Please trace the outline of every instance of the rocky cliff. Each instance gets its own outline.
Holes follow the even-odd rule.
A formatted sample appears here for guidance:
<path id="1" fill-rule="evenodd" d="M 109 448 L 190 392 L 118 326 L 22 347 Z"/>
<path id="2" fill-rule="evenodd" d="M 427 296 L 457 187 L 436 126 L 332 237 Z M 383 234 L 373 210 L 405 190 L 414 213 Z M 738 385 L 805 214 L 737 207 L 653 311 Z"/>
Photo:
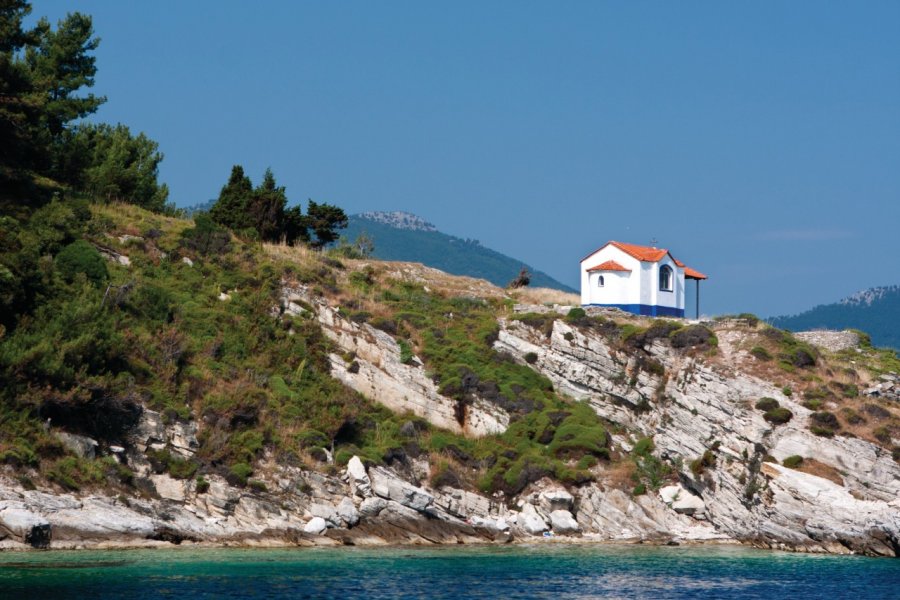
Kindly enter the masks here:
<path id="1" fill-rule="evenodd" d="M 891 375 L 881 380 L 849 368 L 867 392 L 846 402 L 815 387 L 839 367 L 801 346 L 791 346 L 783 356 L 801 366 L 775 365 L 758 346 L 774 335 L 753 324 L 658 322 L 617 314 L 561 316 L 567 309 L 535 305 L 502 311 L 491 339 L 497 361 L 513 361 L 545 376 L 556 394 L 587 405 L 606 423 L 607 439 L 596 441 L 606 459 L 578 460 L 577 475 L 563 481 L 558 470 L 533 471 L 514 492 L 485 492 L 460 473 L 491 468 L 450 443 L 442 454 L 460 472 L 450 478 L 435 476 L 440 461 L 417 449 L 426 442 L 419 421 L 476 440 L 505 435 L 523 418 L 523 410 L 489 386 L 473 386 L 465 395 L 451 394 L 416 353 L 402 347 L 396 336 L 348 316 L 335 300 L 297 282 L 285 281 L 272 315 L 290 327 L 290 317 L 314 321 L 331 343 L 328 360 L 333 378 L 408 419 L 402 426 L 410 442 L 375 461 L 355 456 L 342 465 L 327 446 L 318 449 L 319 460 L 285 462 L 267 450 L 255 466 L 253 481 L 237 481 L 214 471 L 196 479 L 178 478 L 156 465 L 161 454 L 185 461 L 197 460 L 208 425 L 202 418 L 172 419 L 144 406 L 136 423 L 119 446 L 61 431 L 55 434 L 71 451 L 88 458 L 101 454 L 128 469 L 134 481 L 133 494 L 92 489 L 77 492 L 34 488 L 6 474 L 0 481 L 0 543 L 5 548 L 184 544 L 283 544 L 288 545 L 501 542 L 538 539 L 680 542 L 734 542 L 804 551 L 900 555 L 900 466 L 886 446 L 897 445 Z M 849 426 L 854 408 L 885 425 L 871 432 Z M 539 440 L 570 412 L 548 412 L 550 423 Z M 837 411 L 843 401 L 841 422 L 824 408 Z M 830 382 L 850 395 L 848 383 Z"/>

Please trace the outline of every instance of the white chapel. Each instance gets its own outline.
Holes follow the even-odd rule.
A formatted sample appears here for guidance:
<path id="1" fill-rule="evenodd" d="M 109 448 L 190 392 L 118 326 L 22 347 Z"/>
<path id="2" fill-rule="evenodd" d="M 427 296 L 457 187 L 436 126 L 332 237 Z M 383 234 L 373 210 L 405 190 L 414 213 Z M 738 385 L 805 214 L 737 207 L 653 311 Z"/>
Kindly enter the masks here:
<path id="1" fill-rule="evenodd" d="M 697 302 L 696 313 L 699 318 L 699 282 L 708 277 L 676 259 L 667 249 L 611 241 L 581 260 L 581 302 L 583 306 L 615 307 L 639 315 L 685 317 L 685 280 L 695 280 L 697 288 Z"/>

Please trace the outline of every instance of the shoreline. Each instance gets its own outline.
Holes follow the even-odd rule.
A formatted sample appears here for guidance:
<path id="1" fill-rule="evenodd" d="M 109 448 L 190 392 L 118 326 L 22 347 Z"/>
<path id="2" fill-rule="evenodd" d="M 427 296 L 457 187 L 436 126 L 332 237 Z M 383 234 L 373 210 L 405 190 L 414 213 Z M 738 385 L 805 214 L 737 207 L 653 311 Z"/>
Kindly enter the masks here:
<path id="1" fill-rule="evenodd" d="M 62 540 L 52 543 L 50 548 L 35 548 L 23 543 L 7 539 L 0 541 L 0 555 L 11 553 L 36 553 L 149 550 L 166 550 L 269 549 L 360 548 L 364 549 L 383 548 L 406 548 L 487 547 L 557 545 L 562 546 L 599 546 L 698 547 L 724 547 L 743 548 L 776 552 L 841 556 L 864 556 L 872 558 L 893 558 L 859 553 L 848 550 L 838 552 L 808 546 L 794 547 L 780 544 L 776 546 L 742 541 L 729 538 L 707 539 L 620 539 L 597 539 L 586 536 L 570 536 L 556 535 L 548 537 L 513 538 L 494 541 L 488 540 L 444 542 L 398 541 L 376 540 L 372 538 L 362 539 L 348 543 L 344 539 L 328 536 L 309 536 L 294 540 L 273 537 L 212 541 L 195 541 L 185 540 L 178 543 L 160 540 Z"/>

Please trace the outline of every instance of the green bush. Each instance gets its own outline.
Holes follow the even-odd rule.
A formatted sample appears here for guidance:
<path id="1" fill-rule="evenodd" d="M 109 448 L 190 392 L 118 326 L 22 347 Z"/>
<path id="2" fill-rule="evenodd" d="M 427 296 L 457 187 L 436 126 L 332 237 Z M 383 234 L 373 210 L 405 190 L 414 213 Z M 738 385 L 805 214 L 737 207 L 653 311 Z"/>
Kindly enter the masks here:
<path id="1" fill-rule="evenodd" d="M 91 244 L 84 240 L 78 240 L 63 248 L 56 257 L 55 261 L 57 270 L 66 281 L 71 283 L 79 273 L 84 274 L 88 281 L 98 287 L 107 281 L 109 277 L 105 259 L 101 255 Z"/>
<path id="2" fill-rule="evenodd" d="M 182 246 L 194 251 L 203 256 L 213 256 L 227 254 L 231 248 L 231 236 L 228 229 L 216 224 L 208 214 L 201 212 L 194 216 L 195 227 L 186 229 L 182 232 L 181 241 Z"/>
<path id="3" fill-rule="evenodd" d="M 750 354 L 759 360 L 764 361 L 768 361 L 772 359 L 771 353 L 765 348 L 757 345 L 750 350 Z"/>
<path id="4" fill-rule="evenodd" d="M 404 364 L 408 364 L 412 362 L 414 356 L 412 348 L 410 344 L 406 340 L 400 339 L 398 343 L 400 350 L 400 362 Z"/>
<path id="5" fill-rule="evenodd" d="M 524 355 L 524 359 L 526 363 L 530 364 L 534 364 L 536 363 L 538 359 L 538 355 L 534 352 L 529 352 Z"/>
<path id="6" fill-rule="evenodd" d="M 816 435 L 823 437 L 832 437 L 840 427 L 838 419 L 834 414 L 827 411 L 815 412 L 810 415 L 810 430 Z"/>
<path id="7" fill-rule="evenodd" d="M 706 450 L 702 456 L 692 461 L 689 466 L 690 469 L 693 474 L 698 477 L 704 473 L 709 468 L 714 468 L 716 464 L 716 459 L 714 453 L 710 450 Z"/>
<path id="8" fill-rule="evenodd" d="M 792 419 L 793 413 L 789 410 L 783 407 L 777 407 L 765 412 L 763 416 L 765 420 L 775 425 L 779 425 L 787 423 Z"/>
<path id="9" fill-rule="evenodd" d="M 755 408 L 762 411 L 766 412 L 779 407 L 780 406 L 777 400 L 769 397 L 762 398 L 756 403 Z"/>
<path id="10" fill-rule="evenodd" d="M 571 322 L 576 322 L 581 320 L 586 317 L 586 313 L 584 309 L 580 307 L 574 307 L 568 311 L 566 317 L 566 321 Z"/>
<path id="11" fill-rule="evenodd" d="M 647 493 L 647 486 L 643 483 L 639 483 L 633 488 L 632 492 L 632 496 L 636 497 L 643 495 Z"/>
<path id="12" fill-rule="evenodd" d="M 210 485 L 209 481 L 205 479 L 206 478 L 201 475 L 196 478 L 196 490 L 197 494 L 202 494 L 206 493 L 209 489 Z"/>
<path id="13" fill-rule="evenodd" d="M 673 347 L 677 348 L 696 347 L 714 347 L 718 345 L 718 341 L 712 331 L 703 325 L 691 325 L 686 327 L 676 330 L 669 334 Z"/>
<path id="14" fill-rule="evenodd" d="M 229 480 L 233 481 L 242 486 L 247 484 L 248 479 L 253 472 L 252 467 L 246 463 L 243 462 L 232 465 L 229 471 Z"/>
<path id="15" fill-rule="evenodd" d="M 804 461 L 803 457 L 798 455 L 792 455 L 787 457 L 782 461 L 782 465 L 788 468 L 795 469 L 802 465 Z"/>

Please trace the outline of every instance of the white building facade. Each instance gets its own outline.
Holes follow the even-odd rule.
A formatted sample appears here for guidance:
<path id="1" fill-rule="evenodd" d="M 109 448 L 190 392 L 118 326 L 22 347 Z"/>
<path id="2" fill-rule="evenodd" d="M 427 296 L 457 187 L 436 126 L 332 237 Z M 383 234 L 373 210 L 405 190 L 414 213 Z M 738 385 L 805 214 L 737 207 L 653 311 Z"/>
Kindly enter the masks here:
<path id="1" fill-rule="evenodd" d="M 611 241 L 581 260 L 581 302 L 583 306 L 615 307 L 639 315 L 685 317 L 685 282 L 692 279 L 697 282 L 698 314 L 699 316 L 699 281 L 707 277 L 681 263 L 665 249 Z"/>

